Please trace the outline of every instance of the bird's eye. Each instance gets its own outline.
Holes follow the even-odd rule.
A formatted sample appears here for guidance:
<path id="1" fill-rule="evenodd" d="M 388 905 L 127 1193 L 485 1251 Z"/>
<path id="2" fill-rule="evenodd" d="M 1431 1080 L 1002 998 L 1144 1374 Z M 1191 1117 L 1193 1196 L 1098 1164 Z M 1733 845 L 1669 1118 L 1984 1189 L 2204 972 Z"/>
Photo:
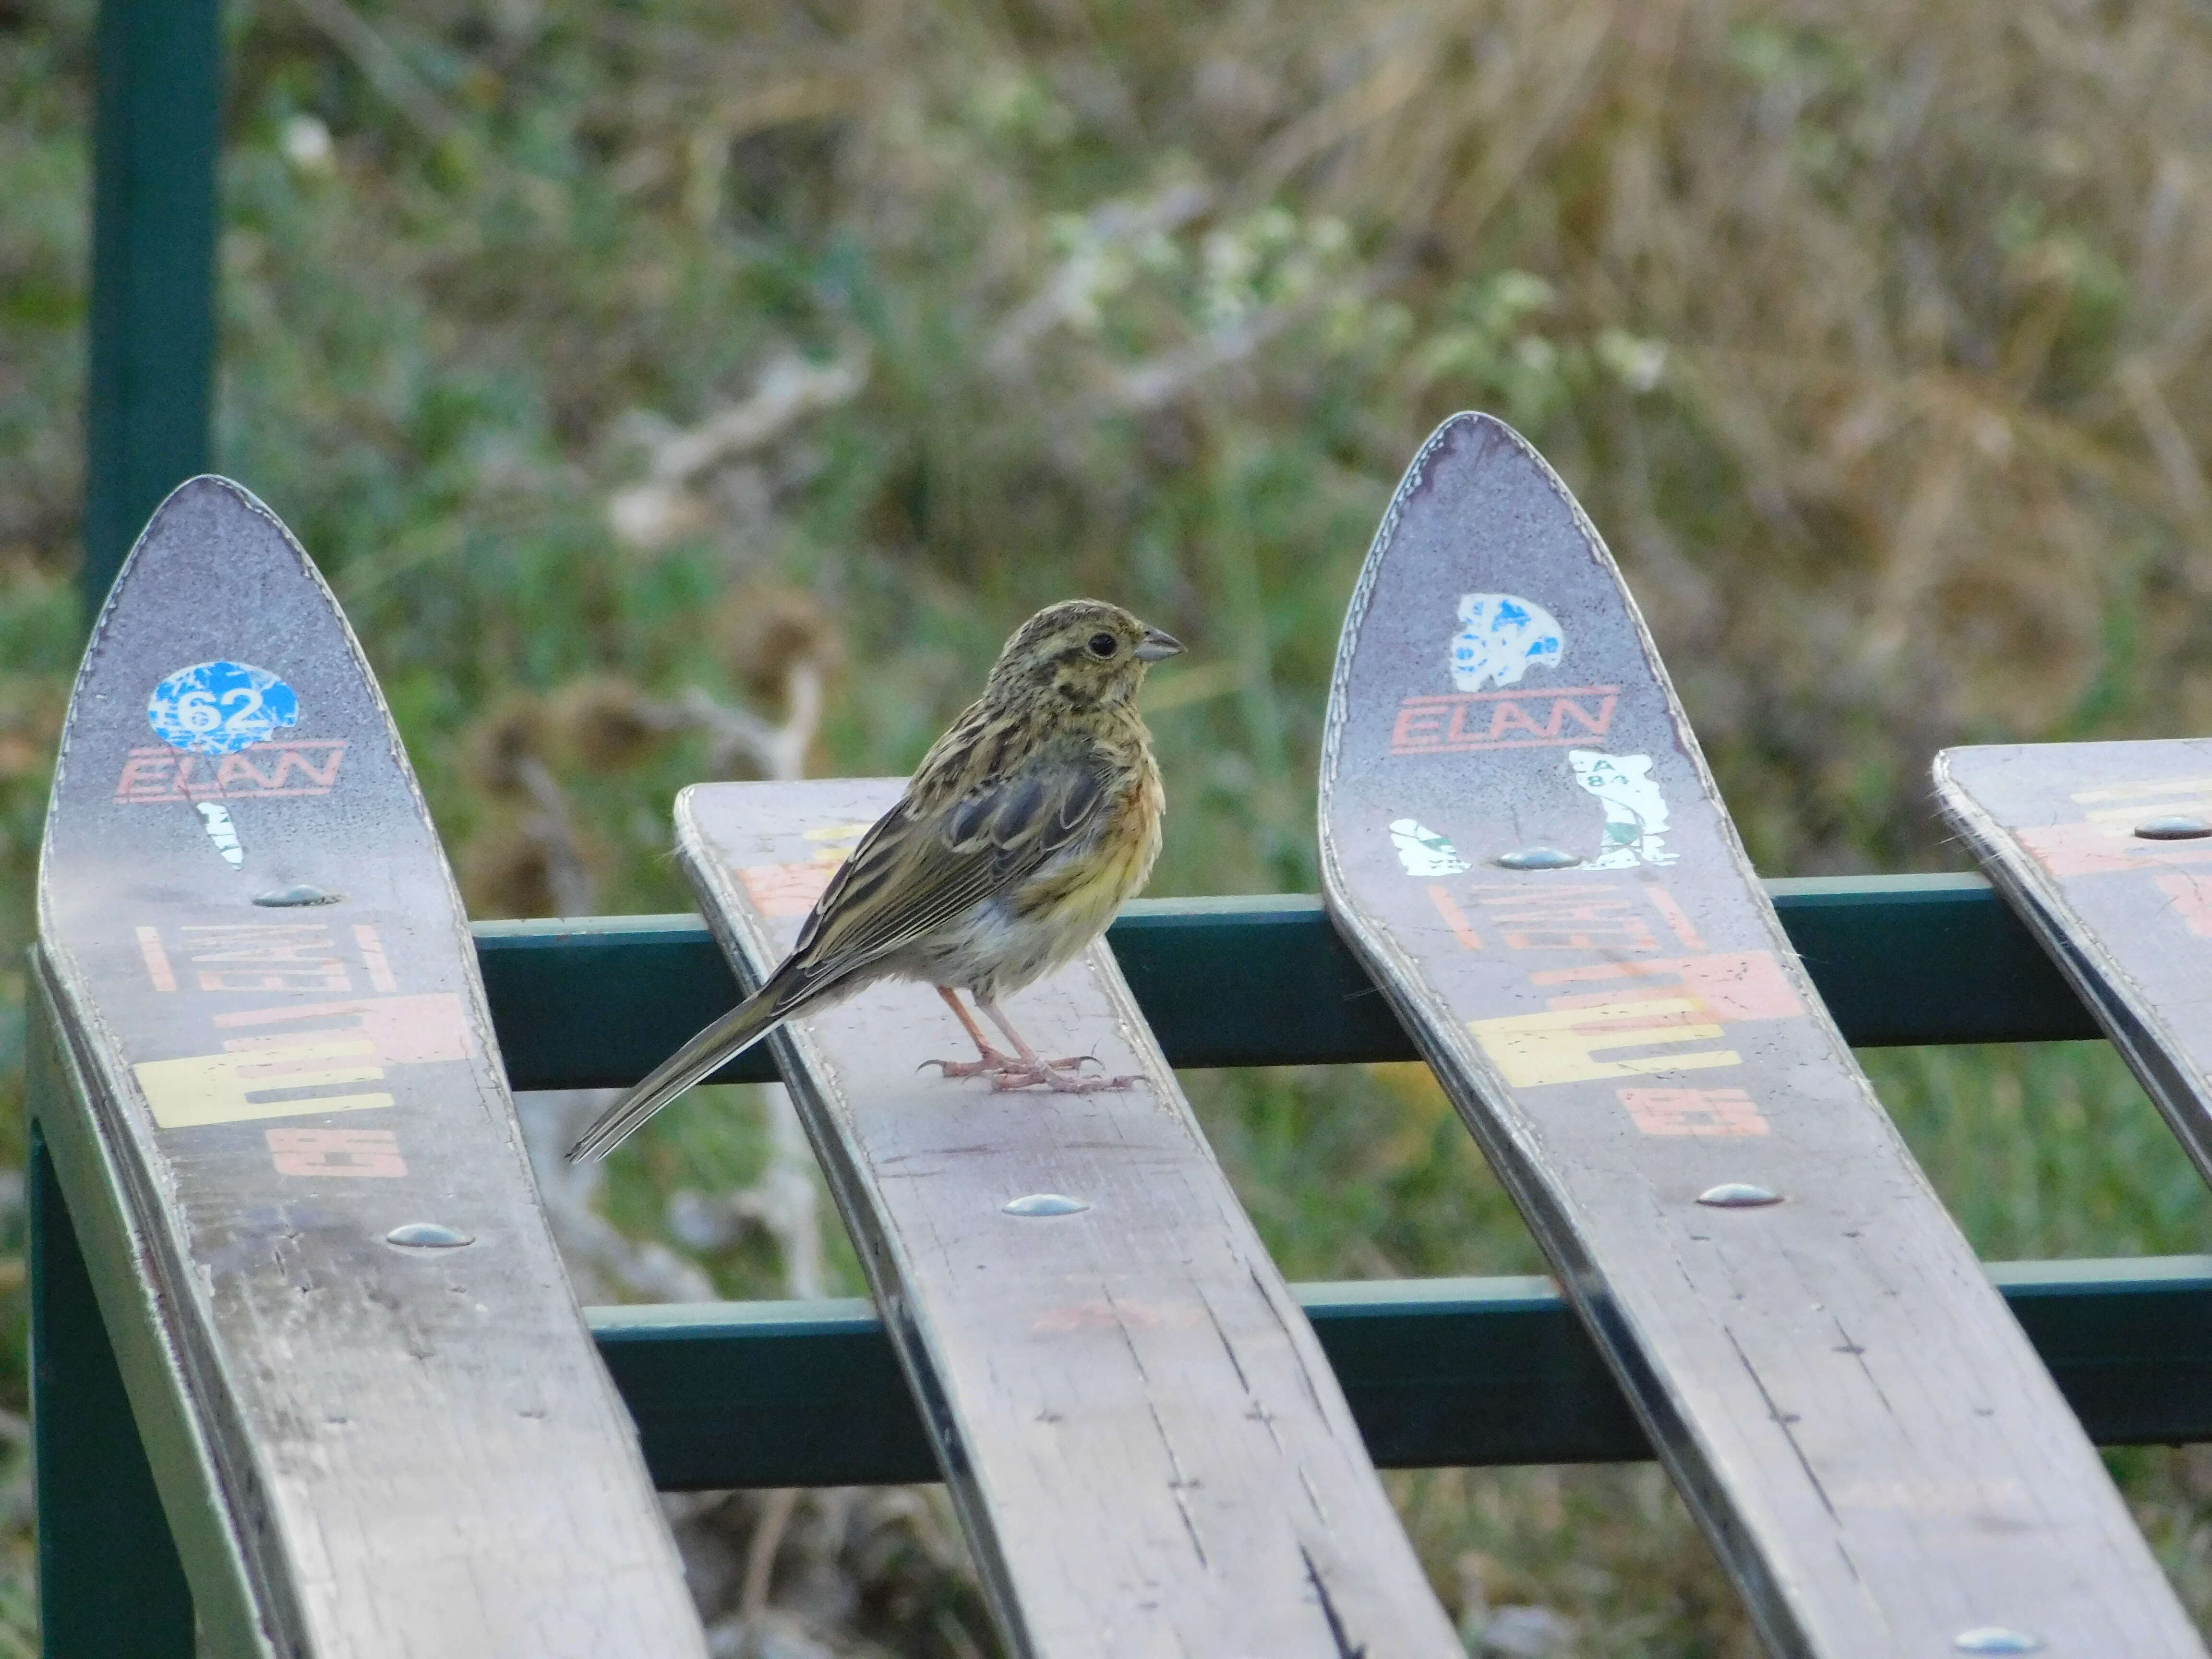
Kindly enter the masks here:
<path id="1" fill-rule="evenodd" d="M 1087 643 L 1088 649 L 1095 656 L 1103 659 L 1113 657 L 1118 647 L 1118 640 L 1113 634 L 1103 631 L 1091 636 Z"/>

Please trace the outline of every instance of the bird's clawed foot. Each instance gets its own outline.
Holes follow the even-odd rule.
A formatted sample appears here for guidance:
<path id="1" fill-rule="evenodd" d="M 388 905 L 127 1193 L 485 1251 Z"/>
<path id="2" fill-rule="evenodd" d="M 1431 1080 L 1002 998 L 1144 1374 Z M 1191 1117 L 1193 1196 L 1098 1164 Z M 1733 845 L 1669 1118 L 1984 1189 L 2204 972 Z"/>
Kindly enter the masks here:
<path id="1" fill-rule="evenodd" d="M 976 1062 L 932 1060 L 922 1064 L 938 1066 L 947 1079 L 989 1075 L 995 1092 L 1043 1087 L 1054 1092 L 1079 1094 L 1127 1089 L 1139 1080 L 1133 1076 L 1084 1076 L 1083 1066 L 1103 1065 L 1095 1054 L 1046 1060 L 1011 1025 L 994 1000 L 978 994 L 978 1006 L 1014 1046 L 1018 1058 L 1009 1058 L 990 1043 L 951 986 L 938 985 L 937 991 L 979 1049 Z"/>
<path id="2" fill-rule="evenodd" d="M 1109 1088 L 1127 1088 L 1137 1079 L 1131 1078 L 1084 1078 L 1080 1073 L 1085 1066 L 1103 1066 L 1096 1054 L 1066 1056 L 1034 1065 L 987 1047 L 979 1059 L 973 1061 L 933 1059 L 923 1061 L 917 1070 L 936 1066 L 944 1078 L 956 1079 L 989 1075 L 995 1091 L 1009 1091 L 1046 1085 L 1056 1092 L 1093 1092 Z"/>
<path id="3" fill-rule="evenodd" d="M 962 1079 L 989 1074 L 995 1076 L 1002 1073 L 1024 1070 L 1020 1061 L 992 1048 L 978 1044 L 982 1056 L 975 1061 L 934 1059 L 924 1060 L 916 1070 L 922 1070 L 933 1066 L 939 1067 L 943 1077 L 948 1079 Z"/>
<path id="4" fill-rule="evenodd" d="M 1079 1068 L 1083 1062 L 1098 1063 L 1095 1056 L 1085 1055 L 1031 1066 L 1014 1065 L 993 1073 L 993 1090 L 1005 1091 L 1043 1086 L 1053 1092 L 1080 1094 L 1127 1090 L 1140 1080 L 1135 1076 L 1083 1076 Z"/>

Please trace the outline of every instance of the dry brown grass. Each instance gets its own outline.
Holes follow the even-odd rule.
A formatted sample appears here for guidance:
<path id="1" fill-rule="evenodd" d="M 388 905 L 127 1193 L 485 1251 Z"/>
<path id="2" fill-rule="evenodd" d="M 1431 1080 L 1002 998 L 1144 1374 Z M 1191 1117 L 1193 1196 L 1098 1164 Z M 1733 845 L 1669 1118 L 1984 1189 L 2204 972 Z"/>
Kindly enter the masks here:
<path id="1" fill-rule="evenodd" d="M 1054 571 L 1123 565 L 1147 494 L 1236 471 L 1261 449 L 1382 478 L 1437 415 L 1466 402 L 1504 407 L 1562 464 L 1618 544 L 1767 854 L 1810 866 L 1924 852 L 1917 783 L 1928 750 L 1958 737 L 2189 729 L 2211 713 L 2201 680 L 2212 504 L 2200 460 L 2212 420 L 2203 369 L 2212 329 L 2212 33 L 2186 5 L 1458 3 L 1009 8 L 878 3 L 843 9 L 757 6 L 726 32 L 674 17 L 624 44 L 661 57 L 659 70 L 594 104 L 612 175 L 707 227 L 750 216 L 778 232 L 854 237 L 904 307 L 887 321 L 939 332 L 890 354 L 927 384 L 876 388 L 862 418 L 919 401 L 953 418 L 912 438 L 933 494 L 923 518 L 886 501 L 872 527 L 960 575 L 1001 549 L 1043 547 Z M 1221 624 L 1235 627 L 1236 576 L 1190 548 L 1188 574 Z M 1500 301 L 1501 274 L 1541 279 Z"/>

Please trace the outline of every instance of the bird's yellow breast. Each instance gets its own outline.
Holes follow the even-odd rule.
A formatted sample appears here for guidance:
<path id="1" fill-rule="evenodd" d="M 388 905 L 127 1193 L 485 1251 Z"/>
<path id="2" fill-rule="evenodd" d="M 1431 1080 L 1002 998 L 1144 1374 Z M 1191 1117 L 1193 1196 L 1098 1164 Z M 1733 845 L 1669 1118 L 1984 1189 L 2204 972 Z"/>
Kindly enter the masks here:
<path id="1" fill-rule="evenodd" d="M 1121 904 L 1143 887 L 1161 848 L 1165 797 L 1158 770 L 1147 749 L 1141 750 L 1117 801 L 1103 817 L 1098 835 L 1083 852 L 1034 877 L 1016 896 L 1015 910 L 1022 920 L 1068 939 L 1067 954 L 1073 956 L 1108 926 Z"/>

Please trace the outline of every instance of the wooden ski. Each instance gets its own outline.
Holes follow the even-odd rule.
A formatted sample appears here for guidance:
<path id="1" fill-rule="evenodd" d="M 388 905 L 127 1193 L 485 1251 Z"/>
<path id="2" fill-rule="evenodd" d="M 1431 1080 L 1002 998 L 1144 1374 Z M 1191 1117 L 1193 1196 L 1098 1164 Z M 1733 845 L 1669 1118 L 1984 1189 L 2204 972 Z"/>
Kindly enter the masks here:
<path id="1" fill-rule="evenodd" d="M 1383 520 L 1350 606 L 1330 704 L 1320 799 L 1323 875 L 1331 912 L 1388 993 L 1518 1204 L 1776 1652 L 1841 1658 L 1952 1653 L 2195 1655 L 2203 1650 L 2088 1442 L 1885 1115 L 1782 935 L 1612 558 L 1564 485 L 1523 440 L 1494 418 L 1462 414 L 1441 427 L 1415 459 Z"/>
<path id="2" fill-rule="evenodd" d="M 154 516 L 100 618 L 75 692 L 55 784 L 40 876 L 39 969 L 69 1098 L 42 1120 L 191 1587 L 204 1652 L 345 1659 L 704 1656 L 704 1642 L 629 1421 L 593 1352 L 538 1205 L 486 1012 L 465 919 L 402 748 L 358 646 L 313 566 L 272 514 L 241 488 L 210 477 L 182 485 Z"/>
<path id="3" fill-rule="evenodd" d="M 926 1061 L 973 1057 L 958 1023 L 928 987 L 886 982 L 787 1027 L 770 1040 L 860 1254 L 1012 1653 L 1062 1659 L 1337 1659 L 1456 1656 L 1462 1650 L 1390 1508 L 1325 1355 L 1219 1170 L 1103 944 L 1009 1002 L 1007 1012 L 1046 1054 L 1089 1055 L 1131 1088 L 1080 1095 L 993 1091 L 988 1079 L 942 1078 Z M 782 957 L 830 873 L 866 828 L 898 799 L 897 780 L 694 787 L 678 801 L 678 852 L 741 983 L 757 986 Z"/>
<path id="4" fill-rule="evenodd" d="M 2131 1066 L 2203 1174 L 2212 1181 L 2212 739 L 1962 747 L 1941 752 L 1934 766 L 1937 799 L 1996 885 L 2036 935 Z"/>

